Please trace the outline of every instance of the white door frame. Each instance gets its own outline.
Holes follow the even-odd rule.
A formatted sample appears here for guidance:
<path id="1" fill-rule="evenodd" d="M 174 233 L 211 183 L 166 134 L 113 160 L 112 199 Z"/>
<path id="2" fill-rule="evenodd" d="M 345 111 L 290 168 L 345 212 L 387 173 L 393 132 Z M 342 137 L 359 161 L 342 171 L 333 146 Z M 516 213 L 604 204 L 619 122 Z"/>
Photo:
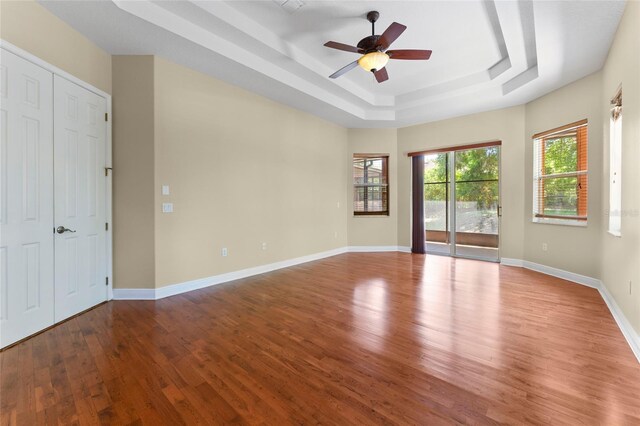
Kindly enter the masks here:
<path id="1" fill-rule="evenodd" d="M 112 164 L 112 99 L 111 95 L 105 92 L 57 67 L 18 47 L 4 40 L 0 39 L 0 47 L 50 72 L 78 85 L 99 96 L 105 98 L 106 102 L 108 118 L 106 125 L 105 152 L 106 165 L 107 169 L 111 172 Z M 113 299 L 113 243 L 112 239 L 113 233 L 112 210 L 112 173 L 109 172 L 106 179 L 106 198 L 105 202 L 106 214 L 105 216 L 108 224 L 108 229 L 106 232 L 106 259 L 108 283 L 107 288 L 107 300 Z"/>

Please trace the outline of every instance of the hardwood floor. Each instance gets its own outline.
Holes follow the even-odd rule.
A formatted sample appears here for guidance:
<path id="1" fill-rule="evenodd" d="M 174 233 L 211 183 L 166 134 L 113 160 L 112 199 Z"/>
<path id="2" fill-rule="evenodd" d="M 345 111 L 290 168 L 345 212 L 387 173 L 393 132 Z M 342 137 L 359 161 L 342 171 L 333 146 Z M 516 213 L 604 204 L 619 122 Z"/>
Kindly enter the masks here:
<path id="1" fill-rule="evenodd" d="M 112 301 L 0 353 L 0 406 L 2 424 L 231 424 L 451 424 L 640 424 L 640 366 L 596 290 L 530 271 L 477 261 L 397 253 L 351 253 L 157 301 Z"/>

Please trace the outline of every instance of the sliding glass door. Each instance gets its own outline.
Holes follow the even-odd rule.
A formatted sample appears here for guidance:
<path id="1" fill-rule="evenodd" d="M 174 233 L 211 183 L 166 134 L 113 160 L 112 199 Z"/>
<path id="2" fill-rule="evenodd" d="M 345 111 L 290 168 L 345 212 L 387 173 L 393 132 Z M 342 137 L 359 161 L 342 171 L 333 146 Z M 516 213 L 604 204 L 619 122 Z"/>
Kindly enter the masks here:
<path id="1" fill-rule="evenodd" d="M 454 152 L 455 162 L 454 177 L 455 181 L 454 190 L 455 207 L 454 218 L 456 232 L 455 236 L 454 254 L 460 256 L 499 261 L 498 249 L 499 245 L 499 146 L 491 147 L 470 149 Z"/>
<path id="2" fill-rule="evenodd" d="M 429 253 L 446 254 L 451 254 L 450 216 L 450 194 L 451 196 L 449 153 L 438 153 L 425 156 L 425 167 L 424 178 L 425 182 L 424 191 L 424 209 L 426 244 L 426 251 Z"/>
<path id="3" fill-rule="evenodd" d="M 425 225 L 426 249 L 428 253 L 442 254 L 495 261 L 499 261 L 499 180 L 500 146 L 494 145 L 425 155 Z"/>

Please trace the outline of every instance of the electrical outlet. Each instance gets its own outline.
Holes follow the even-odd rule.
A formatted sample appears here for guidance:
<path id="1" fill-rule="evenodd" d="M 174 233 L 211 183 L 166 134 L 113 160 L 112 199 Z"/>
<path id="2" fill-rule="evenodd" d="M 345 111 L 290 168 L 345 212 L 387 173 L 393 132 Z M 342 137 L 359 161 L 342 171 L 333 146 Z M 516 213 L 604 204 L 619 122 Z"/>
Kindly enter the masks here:
<path id="1" fill-rule="evenodd" d="M 339 210 L 340 206 L 340 202 L 337 202 L 337 207 Z"/>
<path id="2" fill-rule="evenodd" d="M 542 243 L 542 251 L 546 251 L 545 252 L 548 250 L 548 247 L 547 243 Z"/>
<path id="3" fill-rule="evenodd" d="M 267 250 L 267 244 L 266 242 L 262 242 L 262 250 Z"/>
<path id="4" fill-rule="evenodd" d="M 338 237 L 338 233 L 336 230 L 334 233 L 334 238 L 337 239 Z"/>
<path id="5" fill-rule="evenodd" d="M 225 246 L 225 248 L 222 248 L 221 253 L 223 257 L 229 256 L 228 255 L 228 250 Z"/>
<path id="6" fill-rule="evenodd" d="M 629 293 L 631 296 L 632 292 L 632 282 L 630 279 L 629 284 Z"/>

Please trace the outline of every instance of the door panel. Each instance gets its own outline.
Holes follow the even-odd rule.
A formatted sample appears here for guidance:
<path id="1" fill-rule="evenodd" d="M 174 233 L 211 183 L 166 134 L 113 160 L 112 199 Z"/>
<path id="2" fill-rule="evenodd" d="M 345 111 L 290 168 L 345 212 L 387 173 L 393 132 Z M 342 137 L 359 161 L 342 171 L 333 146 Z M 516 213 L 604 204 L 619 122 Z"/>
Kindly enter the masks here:
<path id="1" fill-rule="evenodd" d="M 54 324 L 54 284 L 53 215 L 53 114 L 51 109 L 53 89 L 51 73 L 5 50 L 0 49 L 0 224 L 0 347 L 4 347 Z"/>
<path id="2" fill-rule="evenodd" d="M 427 253 L 441 254 L 495 261 L 499 260 L 499 179 L 500 147 L 496 146 L 455 150 L 425 155 L 425 233 Z"/>
<path id="3" fill-rule="evenodd" d="M 498 246 L 499 238 L 499 219 L 498 215 L 499 197 L 499 146 L 492 146 L 459 151 L 455 151 L 454 178 L 454 191 L 455 201 L 454 220 L 456 232 L 454 237 L 455 255 L 495 261 L 499 260 Z"/>
<path id="4" fill-rule="evenodd" d="M 425 220 L 426 244 L 426 251 L 429 253 L 442 254 L 451 254 L 450 237 L 450 200 L 449 198 L 450 192 L 449 153 L 438 153 L 425 156 L 425 173 L 424 182 L 425 208 L 424 212 Z"/>
<path id="5" fill-rule="evenodd" d="M 106 125 L 104 118 L 106 111 L 105 99 L 60 77 L 54 76 L 55 150 L 55 225 L 69 230 L 55 235 L 55 245 L 56 321 L 60 321 L 107 300 L 106 269 L 105 192 L 106 188 L 105 165 L 105 147 Z"/>

